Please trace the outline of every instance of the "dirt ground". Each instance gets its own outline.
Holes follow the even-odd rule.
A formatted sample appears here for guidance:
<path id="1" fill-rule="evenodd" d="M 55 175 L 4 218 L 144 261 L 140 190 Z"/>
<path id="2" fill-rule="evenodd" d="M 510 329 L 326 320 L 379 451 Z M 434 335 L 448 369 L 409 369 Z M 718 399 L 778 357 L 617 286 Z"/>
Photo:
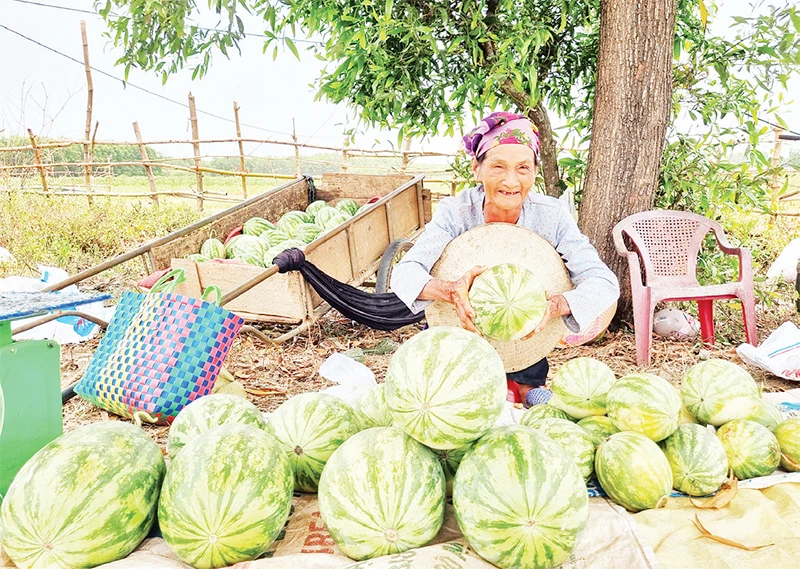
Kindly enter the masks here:
<path id="1" fill-rule="evenodd" d="M 251 335 L 240 333 L 226 361 L 226 368 L 244 385 L 250 401 L 264 411 L 273 411 L 288 398 L 300 393 L 322 389 L 332 384 L 319 375 L 319 367 L 331 354 L 357 348 L 368 350 L 389 340 L 400 344 L 418 332 L 422 325 L 413 325 L 394 332 L 375 331 L 353 322 L 331 310 L 307 333 L 280 345 L 267 344 Z M 549 357 L 551 377 L 563 361 L 582 356 L 594 357 L 608 364 L 619 377 L 635 371 L 644 371 L 657 374 L 678 386 L 687 369 L 702 359 L 721 358 L 743 365 L 732 346 L 718 345 L 712 348 L 690 341 L 675 341 L 654 336 L 651 365 L 642 369 L 636 366 L 634 335 L 628 329 L 607 333 L 602 339 L 592 344 L 575 348 L 556 349 Z M 100 340 L 95 338 L 85 343 L 62 346 L 62 385 L 66 387 L 80 379 Z M 92 422 L 120 419 L 75 396 L 64 407 L 65 430 Z M 759 338 L 762 342 L 780 323 L 789 319 L 800 325 L 800 320 L 790 304 L 780 308 L 773 307 L 768 314 L 758 314 Z M 800 387 L 800 383 L 784 380 L 756 368 L 747 368 L 764 391 L 782 391 Z M 375 374 L 379 383 L 383 381 L 392 354 L 379 355 L 366 353 L 364 362 Z M 164 449 L 168 426 L 144 425 L 146 429 Z"/>

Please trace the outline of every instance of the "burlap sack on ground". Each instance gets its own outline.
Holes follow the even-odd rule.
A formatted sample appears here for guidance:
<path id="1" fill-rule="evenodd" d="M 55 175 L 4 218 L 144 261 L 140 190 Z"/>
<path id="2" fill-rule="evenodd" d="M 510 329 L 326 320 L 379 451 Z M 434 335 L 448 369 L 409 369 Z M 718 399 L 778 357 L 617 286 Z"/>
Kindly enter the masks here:
<path id="1" fill-rule="evenodd" d="M 321 520 L 315 495 L 295 496 L 292 511 L 285 528 L 264 559 L 234 565 L 235 569 L 399 569 L 490 569 L 494 567 L 475 553 L 463 538 L 454 517 L 452 507 L 448 504 L 444 526 L 430 545 L 403 553 L 374 559 L 357 563 L 340 553 Z M 570 559 L 562 565 L 562 569 L 661 569 L 652 550 L 638 532 L 632 518 L 624 510 L 602 498 L 590 498 L 590 518 Z M 191 569 L 175 556 L 161 538 L 149 538 L 125 559 L 101 566 L 104 569 Z M 0 568 L 14 567 L 9 560 L 0 553 Z"/>

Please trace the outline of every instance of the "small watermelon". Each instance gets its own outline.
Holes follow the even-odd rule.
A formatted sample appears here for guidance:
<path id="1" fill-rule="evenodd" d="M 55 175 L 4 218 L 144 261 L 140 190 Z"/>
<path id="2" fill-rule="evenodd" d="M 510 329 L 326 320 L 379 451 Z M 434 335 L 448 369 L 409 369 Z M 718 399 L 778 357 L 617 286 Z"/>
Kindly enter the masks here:
<path id="1" fill-rule="evenodd" d="M 681 397 L 688 411 L 702 423 L 718 426 L 733 420 L 744 419 L 751 414 L 760 397 L 757 384 L 746 370 L 736 364 L 720 359 L 711 359 L 699 363 L 690 368 L 683 380 L 681 388 Z"/>
<path id="2" fill-rule="evenodd" d="M 275 225 L 263 218 L 259 217 L 253 217 L 246 221 L 243 226 L 243 232 L 245 235 L 260 236 L 265 231 L 269 229 L 275 229 Z"/>
<path id="3" fill-rule="evenodd" d="M 362 429 L 357 415 L 343 400 L 327 394 L 319 393 L 304 393 L 293 397 L 286 401 L 273 413 L 267 426 L 267 430 L 278 442 L 289 459 L 294 474 L 296 491 L 312 493 L 317 491 L 320 478 L 327 461 L 335 450 L 349 438 Z"/>
<path id="4" fill-rule="evenodd" d="M 584 429 L 593 441 L 595 448 L 599 446 L 605 439 L 619 431 L 608 417 L 604 416 L 589 416 L 578 421 L 577 425 Z"/>
<path id="5" fill-rule="evenodd" d="M 505 370 L 499 355 L 487 341 L 475 334 L 458 327 L 436 326 L 421 332 L 401 345 L 392 357 L 386 374 L 385 393 L 386 401 L 396 424 L 422 444 L 437 449 L 457 448 L 466 445 L 480 437 L 494 425 L 504 408 L 507 394 L 507 386 Z"/>
<path id="6" fill-rule="evenodd" d="M 368 209 L 375 204 L 373 203 L 366 203 L 362 205 L 361 205 L 356 212 L 356 215 Z"/>
<path id="7" fill-rule="evenodd" d="M 190 260 L 196 263 L 206 262 L 210 260 L 210 258 L 202 254 L 196 253 L 195 254 L 191 254 L 186 256 L 186 259 Z"/>
<path id="8" fill-rule="evenodd" d="M 521 339 L 534 330 L 544 317 L 547 302 L 543 286 L 531 271 L 521 266 L 512 264 L 501 264 L 488 269 L 475 278 L 469 292 L 469 300 L 475 312 L 474 323 L 484 336 L 493 340 L 506 342 Z"/>
<path id="9" fill-rule="evenodd" d="M 326 222 L 322 224 L 323 230 L 328 231 L 334 229 L 340 225 L 346 222 L 348 218 L 340 213 L 336 215 L 329 218 Z"/>
<path id="10" fill-rule="evenodd" d="M 318 237 L 323 232 L 323 228 L 315 224 L 304 223 L 298 226 L 295 232 L 294 238 L 305 243 L 309 243 Z"/>
<path id="11" fill-rule="evenodd" d="M 549 405 L 562 409 L 571 416 L 579 419 L 595 415 L 606 415 L 606 395 L 617 379 L 614 373 L 606 364 L 593 358 L 585 357 L 571 359 L 563 364 L 554 375 L 551 385 L 553 396 L 549 401 Z"/>
<path id="12" fill-rule="evenodd" d="M 276 441 L 262 430 L 250 425 L 234 423 L 214 428 L 200 435 L 184 447 L 171 464 L 163 484 L 158 509 L 158 517 L 161 533 L 168 546 L 185 562 L 198 569 L 212 569 L 256 559 L 265 553 L 283 528 L 290 510 L 292 498 L 292 474 L 289 462 Z"/>
<path id="13" fill-rule="evenodd" d="M 314 217 L 302 211 L 291 211 L 281 216 L 276 225 L 276 228 L 281 230 L 291 237 L 294 237 L 296 229 L 302 224 L 307 223 L 314 223 Z"/>
<path id="14" fill-rule="evenodd" d="M 465 455 L 473 446 L 473 443 L 460 448 L 439 450 L 435 449 L 429 449 L 438 459 L 442 467 L 445 476 L 446 484 L 446 494 L 448 497 L 452 496 L 452 487 L 454 478 L 461 461 Z"/>
<path id="15" fill-rule="evenodd" d="M 783 420 L 780 410 L 774 405 L 760 398 L 757 401 L 755 406 L 750 414 L 746 419 L 749 420 L 754 421 L 768 428 L 771 432 L 775 432 L 777 427 Z"/>
<path id="16" fill-rule="evenodd" d="M 679 424 L 681 401 L 677 391 L 665 380 L 653 374 L 640 373 L 627 375 L 616 382 L 607 394 L 606 403 L 609 418 L 620 431 L 636 431 L 644 434 L 656 442 L 663 440 L 674 432 Z"/>
<path id="17" fill-rule="evenodd" d="M 179 451 L 192 440 L 201 434 L 211 429 L 226 424 L 235 423 L 248 424 L 266 431 L 266 423 L 261 412 L 252 403 L 241 397 L 225 394 L 211 394 L 195 400 L 181 410 L 170 427 L 167 445 L 168 456 L 173 459 Z"/>
<path id="18" fill-rule="evenodd" d="M 327 202 L 323 200 L 317 200 L 307 205 L 305 212 L 315 218 L 320 209 L 327 206 Z"/>
<path id="19" fill-rule="evenodd" d="M 269 229 L 260 234 L 259 238 L 267 243 L 271 247 L 275 246 L 281 243 L 290 239 L 290 236 L 284 231 L 280 230 L 276 228 L 277 229 Z"/>
<path id="20" fill-rule="evenodd" d="M 359 560 L 401 552 L 427 544 L 439 531 L 443 523 L 445 506 L 445 479 L 439 462 L 425 447 L 395 427 L 383 427 L 365 430 L 348 439 L 334 452 L 323 471 L 319 486 L 319 507 L 322 520 L 341 551 L 355 560 Z"/>
<path id="21" fill-rule="evenodd" d="M 726 423 L 717 430 L 717 435 L 722 443 L 735 476 L 741 480 L 770 475 L 776 470 L 780 463 L 781 457 L 781 450 L 775 435 L 762 425 L 753 421 L 745 420 L 735 420 Z"/>
<path id="22" fill-rule="evenodd" d="M 564 562 L 573 550 L 577 537 L 588 519 L 588 500 L 586 484 L 574 461 L 552 439 L 533 429 L 516 425 L 496 428 L 479 440 L 461 461 L 453 482 L 453 504 L 458 525 L 472 548 L 487 561 L 503 569 L 518 568 L 550 568 Z"/>
<path id="23" fill-rule="evenodd" d="M 589 479 L 594 471 L 595 446 L 591 436 L 578 425 L 568 420 L 555 418 L 548 418 L 539 422 L 535 428 L 555 441 L 575 462 L 585 480 Z"/>
<path id="24" fill-rule="evenodd" d="M 520 424 L 526 426 L 535 428 L 543 419 L 550 418 L 558 418 L 572 421 L 575 420 L 565 412 L 557 408 L 547 404 L 540 404 L 538 405 L 534 405 L 524 412 L 520 420 Z"/>
<path id="25" fill-rule="evenodd" d="M 614 502 L 633 512 L 660 507 L 664 505 L 671 492 L 673 481 L 672 472 L 669 462 L 657 444 L 641 433 L 630 431 L 624 431 L 612 435 L 599 446 L 595 458 L 595 471 L 602 488 Z"/>
<path id="26" fill-rule="evenodd" d="M 354 216 L 358 210 L 359 206 L 353 199 L 346 198 L 339 201 L 335 206 L 337 210 L 348 217 L 348 218 Z"/>
<path id="27" fill-rule="evenodd" d="M 315 215 L 314 223 L 325 228 L 327 223 L 331 218 L 342 215 L 337 209 L 329 206 L 325 206 L 320 208 Z"/>
<path id="28" fill-rule="evenodd" d="M 288 249 L 293 248 L 303 249 L 306 244 L 301 241 L 293 239 L 289 239 L 275 246 L 269 248 L 265 253 L 263 259 L 265 267 L 272 264 L 275 257 L 280 253 Z"/>
<path id="29" fill-rule="evenodd" d="M 351 405 L 359 418 L 362 429 L 377 427 L 386 427 L 391 426 L 393 421 L 391 413 L 387 405 L 385 397 L 385 384 L 380 384 L 367 390 Z"/>
<path id="30" fill-rule="evenodd" d="M 257 237 L 250 235 L 241 235 L 231 240 L 226 247 L 226 257 L 231 258 L 245 259 L 249 258 L 262 260 L 269 247 L 265 242 Z"/>
<path id="31" fill-rule="evenodd" d="M 128 423 L 108 421 L 78 427 L 51 442 L 34 455 L 17 474 L 0 506 L 0 532 L 3 549 L 19 569 L 44 567 L 65 569 L 88 568 L 122 559 L 135 549 L 149 532 L 155 518 L 159 492 L 165 472 L 165 464 L 161 451 L 152 439 L 140 429 Z"/>
<path id="32" fill-rule="evenodd" d="M 225 246 L 219 239 L 211 238 L 206 240 L 201 247 L 200 253 L 210 259 L 219 258 L 217 259 L 222 259 L 226 258 L 226 253 Z"/>
<path id="33" fill-rule="evenodd" d="M 711 429 L 697 424 L 683 424 L 669 437 L 664 442 L 663 450 L 673 472 L 673 486 L 676 490 L 692 496 L 704 496 L 716 492 L 726 480 L 729 470 L 728 459 L 723 445 Z"/>
<path id="34" fill-rule="evenodd" d="M 790 472 L 795 472 L 800 471 L 800 417 L 794 417 L 781 422 L 775 432 L 781 451 L 781 466 L 786 470 Z"/>

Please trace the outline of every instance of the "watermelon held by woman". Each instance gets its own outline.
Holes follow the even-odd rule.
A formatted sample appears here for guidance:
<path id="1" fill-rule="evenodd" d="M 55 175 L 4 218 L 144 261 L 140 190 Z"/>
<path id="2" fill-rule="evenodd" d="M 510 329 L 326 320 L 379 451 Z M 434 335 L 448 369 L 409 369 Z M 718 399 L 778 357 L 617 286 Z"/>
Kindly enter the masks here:
<path id="1" fill-rule="evenodd" d="M 663 450 L 672 470 L 673 476 L 673 488 L 691 496 L 704 496 L 716 492 L 727 479 L 729 468 L 728 460 L 724 447 L 713 431 L 698 424 L 682 424 L 664 443 Z"/>
<path id="2" fill-rule="evenodd" d="M 251 403 L 242 397 L 226 394 L 210 394 L 194 401 L 185 407 L 177 416 L 170 427 L 167 445 L 168 456 L 174 459 L 178 452 L 188 443 L 201 434 L 213 428 L 232 423 L 248 424 L 266 431 L 267 424 L 262 413 Z"/>
<path id="3" fill-rule="evenodd" d="M 385 398 L 395 423 L 416 440 L 433 449 L 449 449 L 464 446 L 477 439 L 493 427 L 504 407 L 507 393 L 506 376 L 503 363 L 496 351 L 486 340 L 462 328 L 438 326 L 421 332 L 401 345 L 391 359 L 386 376 Z"/>
<path id="4" fill-rule="evenodd" d="M 532 272 L 522 266 L 511 264 L 501 264 L 488 269 L 474 279 L 469 292 L 469 300 L 475 312 L 474 324 L 486 338 L 504 342 L 517 340 L 526 336 L 535 329 L 545 315 L 547 299 L 542 285 Z"/>
<path id="5" fill-rule="evenodd" d="M 111 421 L 85 425 L 67 433 L 45 446 L 26 463 L 17 475 L 0 506 L 0 534 L 5 552 L 20 569 L 44 567 L 65 569 L 93 567 L 121 559 L 134 550 L 149 532 L 155 518 L 158 498 L 165 471 L 165 463 L 160 449 L 152 439 L 140 429 L 128 423 Z"/>
<path id="6" fill-rule="evenodd" d="M 634 431 L 642 433 L 657 443 L 669 436 L 679 427 L 681 402 L 677 391 L 664 379 L 653 374 L 639 373 L 625 376 L 617 381 L 607 393 L 606 402 L 608 416 L 616 427 L 621 431 Z"/>
<path id="7" fill-rule="evenodd" d="M 688 411 L 702 423 L 720 426 L 730 421 L 747 418 L 753 411 L 760 397 L 757 384 L 746 370 L 735 364 L 721 359 L 711 359 L 699 363 L 690 368 L 683 380 L 681 388 L 681 397 Z"/>
<path id="8" fill-rule="evenodd" d="M 586 417 L 606 414 L 606 395 L 616 381 L 615 373 L 605 364 L 593 358 L 585 357 L 571 359 L 564 363 L 557 371 L 553 377 L 551 384 L 553 395 L 548 404 L 563 410 L 572 417 L 579 419 Z"/>
<path id="9" fill-rule="evenodd" d="M 213 569 L 255 559 L 264 554 L 283 528 L 291 507 L 293 480 L 290 463 L 276 441 L 264 431 L 250 425 L 233 423 L 214 428 L 200 435 L 184 447 L 171 464 L 163 484 L 158 509 L 159 526 L 166 543 L 183 561 L 198 569 Z"/>
<path id="10" fill-rule="evenodd" d="M 352 408 L 339 398 L 323 393 L 304 393 L 293 397 L 282 404 L 272 415 L 267 425 L 267 430 L 277 441 L 289 460 L 294 474 L 296 491 L 310 493 L 317 492 L 320 477 L 328 460 L 336 449 L 349 438 L 361 430 L 360 420 Z"/>
<path id="11" fill-rule="evenodd" d="M 734 420 L 725 424 L 717 430 L 717 434 L 726 452 L 730 466 L 735 476 L 741 480 L 770 475 L 776 470 L 780 463 L 781 457 L 781 450 L 777 439 L 774 434 L 761 424 L 747 420 Z"/>
<path id="12" fill-rule="evenodd" d="M 496 428 L 480 439 L 461 461 L 453 483 L 453 503 L 458 524 L 472 548 L 486 560 L 501 568 L 533 568 L 542 569 L 554 567 L 565 561 L 573 549 L 578 535 L 588 519 L 588 500 L 586 484 L 574 461 L 552 439 L 533 429 L 516 425 Z"/>
<path id="13" fill-rule="evenodd" d="M 319 505 L 321 517 L 340 550 L 353 559 L 360 560 L 401 552 L 427 544 L 439 531 L 443 523 L 445 503 L 445 481 L 443 471 L 436 457 L 422 445 L 394 426 L 365 430 L 350 438 L 334 452 L 323 471 L 319 486 Z"/>
<path id="14" fill-rule="evenodd" d="M 624 431 L 612 435 L 599 446 L 595 458 L 595 471 L 602 488 L 614 502 L 633 512 L 662 507 L 671 493 L 673 482 L 672 470 L 666 457 L 657 444 L 641 433 L 630 431 Z"/>

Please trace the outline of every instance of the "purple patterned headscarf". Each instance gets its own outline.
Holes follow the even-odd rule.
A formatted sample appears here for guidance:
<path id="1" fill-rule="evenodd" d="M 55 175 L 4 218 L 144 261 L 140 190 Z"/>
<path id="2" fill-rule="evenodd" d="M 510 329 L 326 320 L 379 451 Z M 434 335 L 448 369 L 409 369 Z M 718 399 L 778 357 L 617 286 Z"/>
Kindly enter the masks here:
<path id="1" fill-rule="evenodd" d="M 529 147 L 534 151 L 535 163 L 539 164 L 539 140 L 538 131 L 535 126 L 527 117 L 507 112 L 494 112 L 482 120 L 479 125 L 463 138 L 464 147 L 468 155 L 477 158 L 481 156 L 492 148 L 501 144 L 521 144 Z"/>

